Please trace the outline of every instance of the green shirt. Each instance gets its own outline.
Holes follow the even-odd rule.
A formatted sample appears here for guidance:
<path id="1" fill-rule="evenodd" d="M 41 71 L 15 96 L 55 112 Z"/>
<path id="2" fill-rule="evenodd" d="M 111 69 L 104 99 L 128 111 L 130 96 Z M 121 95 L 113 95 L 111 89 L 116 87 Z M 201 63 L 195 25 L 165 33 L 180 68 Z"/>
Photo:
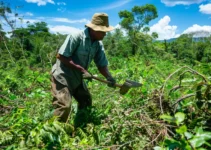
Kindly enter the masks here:
<path id="1" fill-rule="evenodd" d="M 108 65 L 108 62 L 104 52 L 104 48 L 102 42 L 100 41 L 95 41 L 93 44 L 91 41 L 91 37 L 90 39 L 88 28 L 87 28 L 83 31 L 79 31 L 75 33 L 68 35 L 62 46 L 60 48 L 58 53 L 62 55 L 67 57 L 71 57 L 71 58 L 75 64 L 77 64 L 81 66 L 87 70 L 92 60 L 94 60 L 95 63 L 97 67 L 104 67 Z M 72 90 L 73 90 L 79 86 L 82 82 L 82 73 L 79 71 L 68 67 L 64 65 L 58 58 L 52 69 L 52 73 L 56 80 L 60 82 L 61 84 L 66 85 Z"/>

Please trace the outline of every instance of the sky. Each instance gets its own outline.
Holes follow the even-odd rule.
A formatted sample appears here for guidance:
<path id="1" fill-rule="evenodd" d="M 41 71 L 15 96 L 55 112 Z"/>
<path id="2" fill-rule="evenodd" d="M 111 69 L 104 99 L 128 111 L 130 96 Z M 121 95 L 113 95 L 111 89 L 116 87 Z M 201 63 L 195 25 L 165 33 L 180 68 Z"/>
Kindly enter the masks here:
<path id="1" fill-rule="evenodd" d="M 121 20 L 118 15 L 119 12 L 125 10 L 131 11 L 134 6 L 143 6 L 147 4 L 153 4 L 157 9 L 158 17 L 149 23 L 150 32 L 157 32 L 159 36 L 159 40 L 169 39 L 178 37 L 182 34 L 193 33 L 197 36 L 211 35 L 211 0 L 0 0 L 8 3 L 11 8 L 13 13 L 18 13 L 18 17 L 14 18 L 14 14 L 8 14 L 8 19 L 17 19 L 16 27 L 25 27 L 27 21 L 33 23 L 43 21 L 47 23 L 51 33 L 56 33 L 67 34 L 73 32 L 77 30 L 83 30 L 85 25 L 90 22 L 92 17 L 94 13 L 101 12 L 107 13 L 109 16 L 109 24 L 114 27 L 119 28 L 119 23 Z M 4 26 L 5 32 L 10 30 L 8 26 Z M 0 23 L 5 25 L 3 18 L 0 18 Z M 23 18 L 21 20 L 17 18 Z"/>

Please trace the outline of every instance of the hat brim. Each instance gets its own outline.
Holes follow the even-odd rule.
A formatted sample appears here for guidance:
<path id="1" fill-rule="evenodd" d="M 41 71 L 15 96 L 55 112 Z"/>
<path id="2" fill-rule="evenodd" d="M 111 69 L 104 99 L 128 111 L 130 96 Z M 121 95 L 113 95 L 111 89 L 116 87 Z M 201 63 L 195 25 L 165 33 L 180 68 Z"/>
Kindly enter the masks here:
<path id="1" fill-rule="evenodd" d="M 89 23 L 84 26 L 89 27 L 96 31 L 108 32 L 113 30 L 115 28 L 112 26 L 107 27 L 105 26 L 98 26 L 91 23 Z"/>

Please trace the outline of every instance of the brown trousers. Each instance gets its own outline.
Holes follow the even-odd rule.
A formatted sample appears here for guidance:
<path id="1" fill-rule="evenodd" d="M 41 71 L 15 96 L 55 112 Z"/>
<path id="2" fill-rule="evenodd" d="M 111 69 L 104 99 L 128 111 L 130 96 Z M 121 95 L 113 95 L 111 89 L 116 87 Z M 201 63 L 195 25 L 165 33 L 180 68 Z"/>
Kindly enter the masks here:
<path id="1" fill-rule="evenodd" d="M 82 82 L 74 91 L 70 91 L 67 86 L 64 85 L 59 82 L 53 77 L 51 77 L 51 86 L 53 98 L 53 105 L 55 109 L 54 111 L 54 115 L 58 117 L 60 122 L 66 122 L 68 119 L 69 114 L 70 116 L 71 110 L 72 97 L 76 98 L 75 99 L 78 103 L 78 109 L 83 109 L 88 107 L 92 105 L 92 100 L 90 92 L 86 89 L 84 88 Z"/>

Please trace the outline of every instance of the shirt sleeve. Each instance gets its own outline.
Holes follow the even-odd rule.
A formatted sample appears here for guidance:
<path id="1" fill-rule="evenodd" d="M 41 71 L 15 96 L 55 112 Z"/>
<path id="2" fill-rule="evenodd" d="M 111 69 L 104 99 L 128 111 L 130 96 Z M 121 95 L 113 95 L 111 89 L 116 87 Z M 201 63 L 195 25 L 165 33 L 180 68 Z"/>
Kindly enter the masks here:
<path id="1" fill-rule="evenodd" d="M 108 65 L 108 61 L 105 54 L 104 47 L 101 41 L 99 42 L 99 46 L 96 54 L 94 58 L 94 61 L 98 68 L 99 67 L 104 67 Z"/>
<path id="2" fill-rule="evenodd" d="M 58 52 L 60 54 L 66 57 L 68 57 L 72 56 L 77 47 L 78 43 L 77 45 L 77 40 L 75 39 L 77 39 L 75 35 L 68 35 L 65 40 L 63 44 L 60 48 Z"/>

